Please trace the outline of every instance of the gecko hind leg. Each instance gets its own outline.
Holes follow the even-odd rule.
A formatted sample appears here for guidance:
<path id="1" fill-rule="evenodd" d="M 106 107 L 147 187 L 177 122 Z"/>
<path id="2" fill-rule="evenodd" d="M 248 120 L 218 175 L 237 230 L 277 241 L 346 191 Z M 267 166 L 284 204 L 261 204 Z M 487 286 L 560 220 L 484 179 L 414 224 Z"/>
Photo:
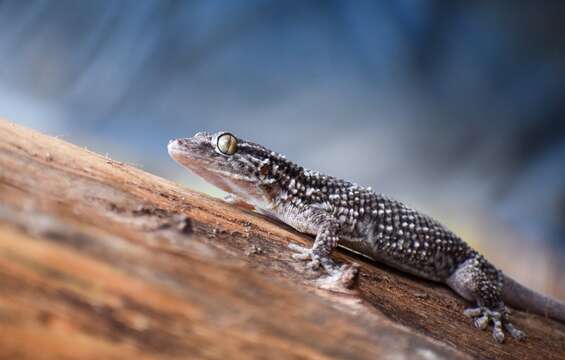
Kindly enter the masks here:
<path id="1" fill-rule="evenodd" d="M 507 331 L 511 336 L 517 339 L 522 339 L 526 338 L 526 334 L 522 331 L 518 329 L 510 322 L 509 317 L 510 313 L 504 304 L 501 297 L 501 293 L 503 285 L 503 277 L 502 273 L 489 263 L 479 254 L 475 254 L 473 257 L 462 263 L 452 275 L 448 278 L 447 283 L 450 287 L 463 297 L 468 300 L 476 302 L 478 307 L 465 309 L 464 315 L 474 319 L 474 325 L 478 328 L 484 330 L 491 324 L 493 325 L 492 336 L 497 342 L 502 343 L 505 337 L 503 329 Z"/>

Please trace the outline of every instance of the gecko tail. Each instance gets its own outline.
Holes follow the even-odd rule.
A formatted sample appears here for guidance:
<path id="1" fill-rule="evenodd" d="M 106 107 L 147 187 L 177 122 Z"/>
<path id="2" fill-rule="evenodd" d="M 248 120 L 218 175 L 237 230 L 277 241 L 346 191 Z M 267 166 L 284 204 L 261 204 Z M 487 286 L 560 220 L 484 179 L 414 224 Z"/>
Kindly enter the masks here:
<path id="1" fill-rule="evenodd" d="M 504 280 L 504 284 L 502 292 L 502 296 L 504 303 L 512 307 L 534 313 L 557 320 L 565 324 L 565 303 L 556 299 L 543 295 L 526 287 L 509 277 L 505 275 Z"/>

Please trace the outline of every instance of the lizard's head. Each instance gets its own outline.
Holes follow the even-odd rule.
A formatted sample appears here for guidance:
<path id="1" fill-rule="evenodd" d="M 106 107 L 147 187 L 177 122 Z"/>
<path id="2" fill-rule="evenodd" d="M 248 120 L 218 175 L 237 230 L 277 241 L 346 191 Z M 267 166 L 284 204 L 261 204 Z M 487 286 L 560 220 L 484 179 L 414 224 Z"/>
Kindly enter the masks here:
<path id="1" fill-rule="evenodd" d="M 280 171 L 288 169 L 292 164 L 285 160 L 283 156 L 275 153 L 260 145 L 237 138 L 232 134 L 224 131 L 213 134 L 200 132 L 189 138 L 171 140 L 168 145 L 168 152 L 173 159 L 207 181 L 227 192 L 234 194 L 254 203 L 262 202 L 273 193 L 278 181 L 281 180 Z"/>

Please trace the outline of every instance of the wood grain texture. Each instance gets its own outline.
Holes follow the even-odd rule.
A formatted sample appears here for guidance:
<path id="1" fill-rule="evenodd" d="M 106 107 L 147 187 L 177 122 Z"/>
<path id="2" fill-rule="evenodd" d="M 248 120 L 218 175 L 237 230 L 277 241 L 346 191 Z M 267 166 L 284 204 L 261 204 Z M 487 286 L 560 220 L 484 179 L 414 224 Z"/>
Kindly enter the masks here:
<path id="1" fill-rule="evenodd" d="M 412 359 L 565 359 L 565 325 L 537 316 L 515 311 L 514 320 L 530 337 L 525 343 L 509 339 L 504 345 L 496 344 L 487 332 L 477 331 L 461 313 L 467 304 L 443 286 L 416 279 L 343 250 L 336 255 L 337 261 L 355 261 L 361 269 L 357 290 L 343 295 L 315 288 L 315 273 L 303 273 L 303 265 L 290 260 L 289 242 L 310 243 L 311 239 L 280 224 L 129 166 L 37 132 L 0 120 L 0 358 L 89 359 L 159 358 L 222 359 L 230 358 L 287 359 Z"/>

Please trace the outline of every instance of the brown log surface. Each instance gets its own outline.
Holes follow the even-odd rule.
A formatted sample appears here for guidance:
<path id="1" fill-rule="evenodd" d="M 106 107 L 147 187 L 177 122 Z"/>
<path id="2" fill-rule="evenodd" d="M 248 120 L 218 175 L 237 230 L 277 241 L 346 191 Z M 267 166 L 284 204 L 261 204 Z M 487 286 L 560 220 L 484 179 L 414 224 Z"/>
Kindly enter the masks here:
<path id="1" fill-rule="evenodd" d="M 346 295 L 319 289 L 314 285 L 315 273 L 303 273 L 303 265 L 290 260 L 289 242 L 309 243 L 312 239 L 279 224 L 122 163 L 110 159 L 52 137 L 0 120 L 0 359 L 125 359 L 129 358 L 238 359 L 250 358 L 267 359 L 388 359 L 565 359 L 565 325 L 542 317 L 514 311 L 515 324 L 530 335 L 526 342 L 510 339 L 503 345 L 493 342 L 489 332 L 477 331 L 461 313 L 467 304 L 443 286 L 411 277 L 341 249 L 335 257 L 340 261 L 357 262 L 361 270 L 357 289 Z"/>

